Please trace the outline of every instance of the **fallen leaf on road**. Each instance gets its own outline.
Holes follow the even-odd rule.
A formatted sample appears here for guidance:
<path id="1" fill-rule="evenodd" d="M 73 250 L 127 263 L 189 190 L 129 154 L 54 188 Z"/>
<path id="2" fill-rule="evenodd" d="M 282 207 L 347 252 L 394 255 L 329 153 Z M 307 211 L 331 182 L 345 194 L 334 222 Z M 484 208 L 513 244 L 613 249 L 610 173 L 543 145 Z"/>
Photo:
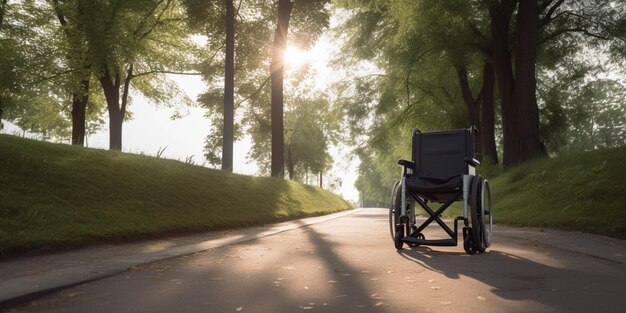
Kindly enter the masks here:
<path id="1" fill-rule="evenodd" d="M 383 304 L 382 300 L 381 302 L 377 302 L 377 303 L 373 305 L 376 307 L 384 305 Z"/>
<path id="2" fill-rule="evenodd" d="M 236 308 L 236 311 L 238 312 L 243 310 L 243 307 L 240 307 Z"/>
<path id="3" fill-rule="evenodd" d="M 479 295 L 478 297 L 477 295 L 477 299 L 484 301 L 487 299 Z"/>
<path id="4" fill-rule="evenodd" d="M 310 310 L 314 308 L 315 307 L 309 306 L 301 306 L 299 307 L 303 310 Z"/>

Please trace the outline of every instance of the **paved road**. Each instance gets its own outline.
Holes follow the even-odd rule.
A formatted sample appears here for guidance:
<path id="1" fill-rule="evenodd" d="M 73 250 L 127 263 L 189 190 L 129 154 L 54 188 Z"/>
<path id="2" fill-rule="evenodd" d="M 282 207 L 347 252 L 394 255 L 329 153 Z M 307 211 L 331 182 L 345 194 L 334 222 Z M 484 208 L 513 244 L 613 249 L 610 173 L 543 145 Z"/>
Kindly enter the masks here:
<path id="1" fill-rule="evenodd" d="M 626 312 L 626 265 L 622 262 L 557 248 L 529 239 L 517 238 L 503 234 L 486 254 L 467 256 L 461 247 L 439 248 L 420 247 L 396 252 L 388 234 L 386 211 L 370 208 L 348 216 L 250 241 L 146 265 L 125 273 L 60 291 L 8 311 L 10 312 L 310 312 Z M 435 238 L 439 232 L 435 226 L 425 233 L 427 238 Z M 615 255 L 622 256 L 626 251 L 615 251 Z"/>

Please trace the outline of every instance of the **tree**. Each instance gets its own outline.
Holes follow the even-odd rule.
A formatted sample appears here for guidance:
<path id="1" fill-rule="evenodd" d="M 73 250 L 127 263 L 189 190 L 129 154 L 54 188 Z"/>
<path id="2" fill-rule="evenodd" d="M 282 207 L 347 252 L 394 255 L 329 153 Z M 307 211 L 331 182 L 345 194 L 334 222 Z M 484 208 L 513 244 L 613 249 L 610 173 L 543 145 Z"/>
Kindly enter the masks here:
<path id="1" fill-rule="evenodd" d="M 72 131 L 71 144 L 84 146 L 86 133 L 86 125 L 87 105 L 89 101 L 91 78 L 91 69 L 92 65 L 88 63 L 85 39 L 82 35 L 80 22 L 79 18 L 80 12 L 77 1 L 70 1 L 48 0 L 54 11 L 67 41 L 68 50 L 66 53 L 66 63 L 74 70 L 70 77 L 71 81 L 67 84 L 71 95 L 72 107 L 71 111 Z"/>
<path id="2" fill-rule="evenodd" d="M 191 68 L 194 62 L 190 55 L 195 49 L 188 36 L 187 22 L 179 1 L 171 0 L 161 0 L 123 1 L 96 1 L 80 2 L 81 22 L 86 40 L 92 69 L 97 75 L 106 100 L 109 118 L 109 130 L 110 150 L 122 150 L 122 124 L 127 115 L 131 85 L 133 85 L 145 96 L 158 103 L 164 103 L 178 96 L 188 100 L 172 81 L 167 80 L 165 74 L 197 74 L 184 71 Z"/>
<path id="3" fill-rule="evenodd" d="M 2 2 L 2 22 L 0 26 L 0 52 L 3 56 L 0 60 L 0 108 L 2 116 L 26 131 L 30 131 L 42 134 L 44 138 L 58 139 L 66 136 L 70 125 L 66 121 L 67 108 L 63 88 L 66 76 L 70 75 L 73 71 L 65 66 L 62 54 L 67 48 L 54 26 L 54 11 L 38 2 L 25 1 L 7 2 Z"/>
<path id="4" fill-rule="evenodd" d="M 343 1 L 340 5 L 351 10 L 340 34 L 347 38 L 346 52 L 341 58 L 347 63 L 355 63 L 361 60 L 372 60 L 382 72 L 366 77 L 355 75 L 357 79 L 339 84 L 341 89 L 348 85 L 369 85 L 376 89 L 373 96 L 363 90 L 368 87 L 354 88 L 345 101 L 346 113 L 361 118 L 355 122 L 351 116 L 349 125 L 373 125 L 360 130 L 371 147 L 362 158 L 375 162 L 394 162 L 385 155 L 401 156 L 396 150 L 379 142 L 393 142 L 395 133 L 390 128 L 404 128 L 408 134 L 410 128 L 417 126 L 423 129 L 466 126 L 458 123 L 459 104 L 464 104 L 467 114 L 464 118 L 473 124 L 479 119 L 484 155 L 492 155 L 497 159 L 495 138 L 507 137 L 504 151 L 506 167 L 543 153 L 541 125 L 549 125 L 552 133 L 565 129 L 558 122 L 559 108 L 563 111 L 563 101 L 539 101 L 543 105 L 550 105 L 540 110 L 535 96 L 537 71 L 557 80 L 570 78 L 553 76 L 559 73 L 558 69 L 572 66 L 562 61 L 584 49 L 592 49 L 606 56 L 606 61 L 617 65 L 626 53 L 624 35 L 625 7 L 596 1 L 529 1 L 520 5 L 520 1 Z M 385 174 L 370 166 L 362 175 L 370 175 L 364 182 L 380 180 Z M 503 123 L 501 128 L 488 126 L 498 126 L 498 111 L 492 106 L 493 100 L 499 100 Z M 460 93 L 462 102 L 449 107 L 443 104 Z M 453 70 L 457 87 L 450 90 L 450 66 Z M 539 123 L 549 117 L 556 123 Z M 521 146 L 512 148 L 510 142 L 518 142 Z M 492 13 L 509 13 L 503 18 Z M 501 75 L 508 70 L 509 75 Z"/>
<path id="5" fill-rule="evenodd" d="M 235 7 L 235 15 L 237 19 L 237 27 L 235 31 L 235 70 L 234 101 L 236 113 L 234 127 L 234 139 L 238 140 L 244 133 L 255 134 L 261 129 L 270 133 L 271 103 L 270 79 L 272 75 L 268 70 L 271 66 L 273 41 L 276 34 L 277 3 L 269 0 L 240 1 Z M 224 112 L 223 108 L 224 90 L 223 86 L 225 54 L 224 50 L 225 26 L 222 22 L 225 18 L 225 6 L 220 3 L 195 0 L 186 0 L 191 24 L 193 31 L 208 36 L 207 46 L 201 70 L 209 90 L 199 97 L 199 102 L 208 109 L 207 115 L 211 120 L 212 129 L 206 140 L 205 155 L 210 164 L 217 165 L 222 162 L 224 135 Z M 303 49 L 308 49 L 328 25 L 329 11 L 327 7 L 329 0 L 293 1 L 289 22 L 289 41 Z M 271 156 L 271 137 L 251 135 L 256 146 L 252 149 L 261 149 L 257 155 Z M 255 143 L 261 138 L 268 140 L 267 144 Z M 288 89 L 284 94 L 290 94 Z"/>
<path id="6" fill-rule="evenodd" d="M 225 0 L 226 8 L 226 41 L 225 64 L 224 95 L 224 132 L 223 139 L 222 162 L 222 169 L 231 172 L 233 171 L 233 155 L 234 133 L 234 65 L 235 33 L 235 13 L 233 0 Z"/>
<path id="7" fill-rule="evenodd" d="M 307 174 L 309 171 L 320 175 L 329 169 L 332 164 L 332 158 L 328 151 L 338 129 L 332 125 L 333 121 L 330 117 L 329 104 L 325 96 L 319 95 L 315 98 L 309 99 L 300 97 L 296 97 L 290 101 L 291 103 L 285 116 L 285 150 L 286 168 L 290 179 L 295 180 L 303 180 L 303 173 Z"/>
<path id="8" fill-rule="evenodd" d="M 283 89 L 284 67 L 284 55 L 287 45 L 287 37 L 289 24 L 293 3 L 289 0 L 279 0 L 278 5 L 278 14 L 277 25 L 272 48 L 272 60 L 270 65 L 271 89 L 271 127 L 272 131 L 271 148 L 272 153 L 271 176 L 276 177 L 282 177 L 284 169 L 284 136 L 283 113 Z"/>

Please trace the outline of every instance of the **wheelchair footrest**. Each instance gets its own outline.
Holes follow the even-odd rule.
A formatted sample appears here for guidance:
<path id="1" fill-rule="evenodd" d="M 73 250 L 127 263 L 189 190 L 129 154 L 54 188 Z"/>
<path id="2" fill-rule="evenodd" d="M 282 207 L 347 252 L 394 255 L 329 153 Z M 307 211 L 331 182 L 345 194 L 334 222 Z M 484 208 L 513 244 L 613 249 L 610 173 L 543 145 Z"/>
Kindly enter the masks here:
<path id="1" fill-rule="evenodd" d="M 421 239 L 410 237 L 404 237 L 402 240 L 404 243 L 421 245 L 434 246 L 457 246 L 457 241 L 453 239 L 437 239 L 431 240 Z"/>

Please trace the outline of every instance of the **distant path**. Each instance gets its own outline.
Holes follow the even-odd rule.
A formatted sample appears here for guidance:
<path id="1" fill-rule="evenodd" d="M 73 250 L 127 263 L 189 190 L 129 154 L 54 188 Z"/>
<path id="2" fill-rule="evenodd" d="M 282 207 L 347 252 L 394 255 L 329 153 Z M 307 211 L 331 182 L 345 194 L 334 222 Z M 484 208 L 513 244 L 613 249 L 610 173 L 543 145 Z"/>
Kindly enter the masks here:
<path id="1" fill-rule="evenodd" d="M 581 249 L 559 248 L 557 237 L 569 233 L 543 234 L 537 230 L 525 230 L 524 240 L 514 229 L 499 228 L 495 243 L 488 253 L 471 256 L 465 254 L 461 246 L 448 248 L 422 247 L 395 252 L 388 232 L 386 210 L 366 209 L 355 214 L 241 243 L 147 265 L 128 272 L 61 291 L 16 308 L 9 312 L 317 312 L 608 312 L 626 312 L 626 265 L 620 261 L 626 253 L 624 241 L 613 240 L 600 252 L 612 254 L 613 258 L 586 254 L 584 247 L 604 238 L 578 234 Z M 430 226 L 425 237 L 434 238 L 438 228 Z M 547 243 L 536 239 L 549 236 L 552 241 Z"/>

